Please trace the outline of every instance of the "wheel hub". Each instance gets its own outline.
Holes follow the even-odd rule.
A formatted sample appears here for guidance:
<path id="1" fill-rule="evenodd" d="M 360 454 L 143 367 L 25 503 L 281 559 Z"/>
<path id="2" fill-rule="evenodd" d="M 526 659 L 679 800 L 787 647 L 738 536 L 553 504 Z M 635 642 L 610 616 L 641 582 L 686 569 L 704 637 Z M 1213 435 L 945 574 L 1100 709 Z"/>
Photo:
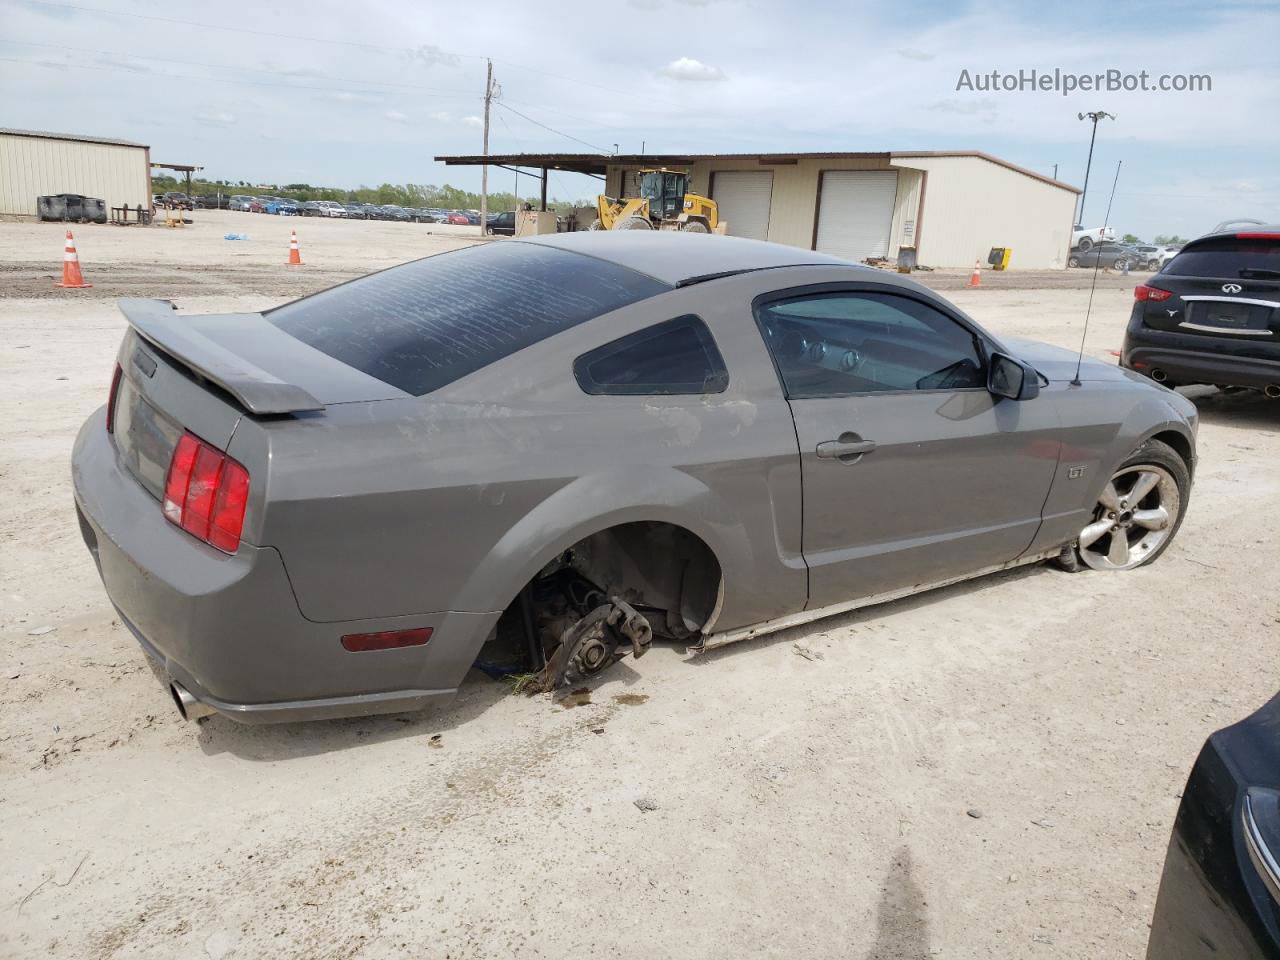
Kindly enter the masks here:
<path id="1" fill-rule="evenodd" d="M 1126 570 L 1138 566 L 1155 553 L 1168 537 L 1179 511 L 1180 493 L 1172 475 L 1160 465 L 1151 464 L 1126 467 L 1116 473 L 1101 493 L 1092 521 L 1079 533 L 1078 544 L 1081 557 L 1088 566 L 1101 570 Z"/>

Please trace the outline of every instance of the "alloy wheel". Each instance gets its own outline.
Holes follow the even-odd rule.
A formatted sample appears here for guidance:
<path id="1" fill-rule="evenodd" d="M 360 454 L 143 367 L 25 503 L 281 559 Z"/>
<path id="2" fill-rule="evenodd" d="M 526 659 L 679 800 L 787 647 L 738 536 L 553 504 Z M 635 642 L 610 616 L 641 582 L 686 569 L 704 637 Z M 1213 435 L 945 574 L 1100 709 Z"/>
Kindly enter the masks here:
<path id="1" fill-rule="evenodd" d="M 1162 467 L 1154 464 L 1140 464 L 1123 468 L 1114 475 L 1101 494 L 1094 512 L 1094 519 L 1080 533 L 1078 541 L 1081 558 L 1089 567 L 1099 570 L 1127 570 L 1138 566 L 1154 555 L 1171 534 L 1180 510 L 1180 491 L 1172 475 Z"/>

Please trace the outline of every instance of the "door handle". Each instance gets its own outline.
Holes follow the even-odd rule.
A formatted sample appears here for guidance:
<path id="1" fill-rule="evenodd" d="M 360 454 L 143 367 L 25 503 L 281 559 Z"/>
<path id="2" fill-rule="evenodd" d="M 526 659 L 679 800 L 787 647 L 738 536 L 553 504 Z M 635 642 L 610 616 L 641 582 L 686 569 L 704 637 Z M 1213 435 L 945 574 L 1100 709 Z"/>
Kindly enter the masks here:
<path id="1" fill-rule="evenodd" d="M 875 451 L 877 444 L 873 441 L 861 439 L 857 434 L 845 433 L 839 439 L 822 442 L 817 445 L 815 452 L 820 459 L 837 459 L 844 463 L 856 463 L 863 455 Z"/>

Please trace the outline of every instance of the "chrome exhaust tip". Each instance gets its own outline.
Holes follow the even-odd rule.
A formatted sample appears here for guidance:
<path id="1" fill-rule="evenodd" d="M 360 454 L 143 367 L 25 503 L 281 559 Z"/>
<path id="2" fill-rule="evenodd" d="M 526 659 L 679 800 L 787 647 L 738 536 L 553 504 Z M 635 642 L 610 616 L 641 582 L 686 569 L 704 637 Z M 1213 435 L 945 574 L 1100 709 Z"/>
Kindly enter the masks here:
<path id="1" fill-rule="evenodd" d="M 1167 378 L 1167 374 L 1161 369 L 1152 369 L 1150 376 L 1152 380 L 1158 383 L 1163 383 Z"/>
<path id="2" fill-rule="evenodd" d="M 1265 396 L 1271 399 L 1280 399 L 1280 384 L 1270 384 L 1265 386 L 1263 391 Z"/>
<path id="3" fill-rule="evenodd" d="M 181 685 L 173 681 L 168 688 L 182 719 L 189 721 L 195 721 L 215 713 L 215 709 L 198 700 Z"/>

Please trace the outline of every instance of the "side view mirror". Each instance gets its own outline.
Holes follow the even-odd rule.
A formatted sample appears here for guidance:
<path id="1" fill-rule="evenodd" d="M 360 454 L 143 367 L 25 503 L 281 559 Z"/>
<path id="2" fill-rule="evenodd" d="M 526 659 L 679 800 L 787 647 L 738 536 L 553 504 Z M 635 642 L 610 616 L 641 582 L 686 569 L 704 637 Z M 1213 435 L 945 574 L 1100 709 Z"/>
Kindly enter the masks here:
<path id="1" fill-rule="evenodd" d="M 1007 355 L 999 353 L 991 353 L 989 362 L 988 391 L 996 396 L 1018 401 L 1033 399 L 1039 395 L 1040 389 L 1039 375 L 1032 367 Z"/>

